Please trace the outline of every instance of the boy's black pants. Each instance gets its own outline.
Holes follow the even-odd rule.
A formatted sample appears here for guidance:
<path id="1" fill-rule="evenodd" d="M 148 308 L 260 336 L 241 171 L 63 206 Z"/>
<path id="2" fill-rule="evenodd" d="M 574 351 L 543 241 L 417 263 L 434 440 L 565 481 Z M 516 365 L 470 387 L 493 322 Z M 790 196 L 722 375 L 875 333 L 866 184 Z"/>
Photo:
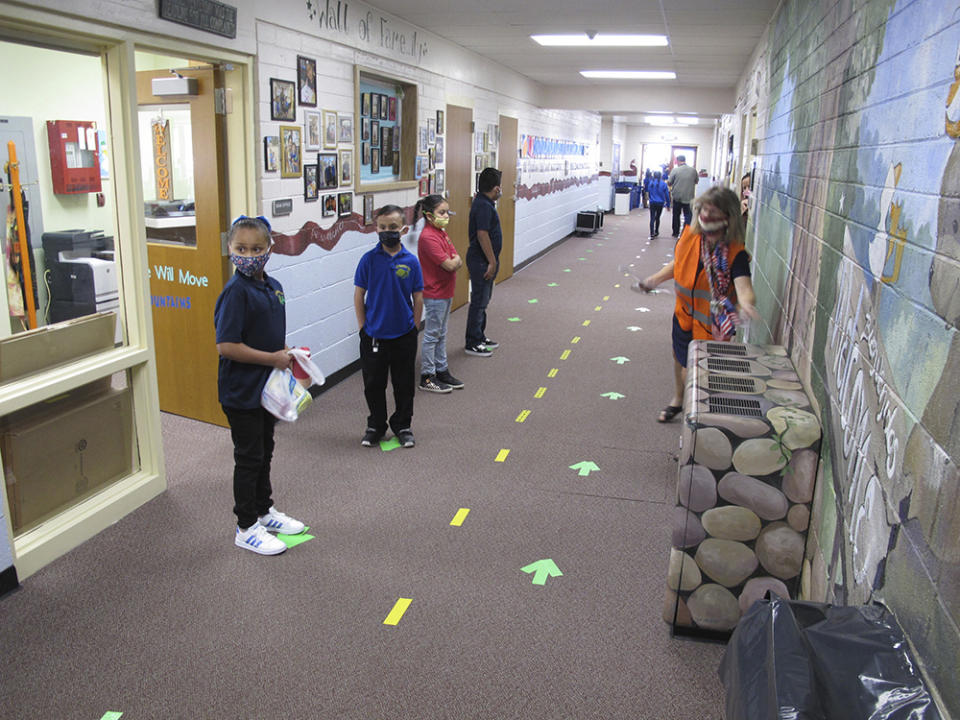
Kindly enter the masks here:
<path id="1" fill-rule="evenodd" d="M 360 329 L 360 355 L 364 392 L 369 411 L 366 426 L 384 434 L 388 427 L 386 393 L 388 376 L 392 384 L 396 411 L 389 417 L 389 427 L 394 433 L 411 428 L 416 380 L 416 357 L 418 346 L 418 332 L 414 327 L 407 334 L 391 339 L 373 339 L 364 330 Z"/>
<path id="2" fill-rule="evenodd" d="M 235 467 L 233 480 L 235 504 L 234 511 L 237 516 L 239 528 L 245 529 L 257 522 L 260 515 L 266 514 L 272 505 L 272 489 L 270 479 L 270 471 L 274 445 L 274 429 L 277 419 L 263 408 L 245 409 L 230 408 L 222 406 L 229 422 L 234 446 Z"/>

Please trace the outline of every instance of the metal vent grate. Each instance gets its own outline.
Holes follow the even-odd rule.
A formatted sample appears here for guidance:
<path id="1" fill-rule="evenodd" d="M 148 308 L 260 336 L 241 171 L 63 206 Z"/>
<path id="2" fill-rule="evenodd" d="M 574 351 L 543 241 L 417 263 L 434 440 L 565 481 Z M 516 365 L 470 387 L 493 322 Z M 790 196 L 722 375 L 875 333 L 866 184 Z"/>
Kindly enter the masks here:
<path id="1" fill-rule="evenodd" d="M 728 391 L 750 393 L 756 393 L 760 392 L 757 382 L 752 378 L 746 378 L 717 375 L 708 375 L 708 389 L 711 391 L 717 391 L 721 392 Z"/>
<path id="2" fill-rule="evenodd" d="M 762 418 L 763 414 L 760 407 L 760 403 L 756 400 L 724 397 L 709 397 L 709 413 L 720 413 Z"/>
<path id="3" fill-rule="evenodd" d="M 750 365 L 749 361 L 743 360 L 735 360 L 723 358 L 707 357 L 707 366 L 709 371 L 725 372 L 750 373 Z"/>
<path id="4" fill-rule="evenodd" d="M 716 355 L 739 356 L 741 357 L 746 356 L 746 346 L 727 343 L 707 342 L 706 345 L 707 351 L 711 354 Z"/>

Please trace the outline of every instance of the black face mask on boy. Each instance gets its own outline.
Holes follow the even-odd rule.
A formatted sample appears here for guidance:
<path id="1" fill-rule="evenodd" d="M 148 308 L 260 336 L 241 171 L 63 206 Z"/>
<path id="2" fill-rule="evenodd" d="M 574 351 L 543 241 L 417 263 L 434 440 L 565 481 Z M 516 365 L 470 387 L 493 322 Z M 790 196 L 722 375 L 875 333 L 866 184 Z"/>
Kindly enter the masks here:
<path id="1" fill-rule="evenodd" d="M 401 235 L 399 230 L 387 230 L 385 231 L 379 231 L 378 234 L 380 242 L 386 247 L 393 248 L 400 244 Z"/>

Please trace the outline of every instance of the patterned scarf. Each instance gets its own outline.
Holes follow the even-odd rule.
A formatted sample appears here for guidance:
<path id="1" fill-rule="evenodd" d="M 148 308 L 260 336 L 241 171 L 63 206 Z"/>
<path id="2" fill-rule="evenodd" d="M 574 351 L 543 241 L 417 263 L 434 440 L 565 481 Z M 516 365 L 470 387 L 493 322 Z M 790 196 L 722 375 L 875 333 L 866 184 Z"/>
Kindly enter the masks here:
<path id="1" fill-rule="evenodd" d="M 735 305 L 728 296 L 731 291 L 731 274 L 728 255 L 729 247 L 725 239 L 716 243 L 712 251 L 708 248 L 708 243 L 701 236 L 701 259 L 704 267 L 707 271 L 707 278 L 712 296 L 711 307 L 712 334 L 715 340 L 726 341 L 733 337 L 736 328 L 740 321 Z"/>

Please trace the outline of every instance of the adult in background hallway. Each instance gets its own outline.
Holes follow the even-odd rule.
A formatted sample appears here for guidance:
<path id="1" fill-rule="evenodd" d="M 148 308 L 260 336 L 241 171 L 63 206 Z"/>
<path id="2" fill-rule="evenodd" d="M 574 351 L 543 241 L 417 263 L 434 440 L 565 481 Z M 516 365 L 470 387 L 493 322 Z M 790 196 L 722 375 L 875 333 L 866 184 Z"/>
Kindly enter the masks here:
<path id="1" fill-rule="evenodd" d="M 488 358 L 499 344 L 485 336 L 486 309 L 491 298 L 495 279 L 498 269 L 498 260 L 502 245 L 502 232 L 495 203 L 502 195 L 500 170 L 488 167 L 480 173 L 477 192 L 471 207 L 468 226 L 469 244 L 466 259 L 471 285 L 471 293 L 466 324 L 465 341 L 465 353 Z"/>
<path id="2" fill-rule="evenodd" d="M 649 220 L 650 228 L 650 233 L 649 238 L 652 239 L 659 235 L 659 230 L 661 214 L 664 207 L 670 210 L 670 199 L 669 190 L 666 183 L 662 179 L 661 171 L 655 171 L 649 183 L 649 192 L 650 214 Z"/>
<path id="3" fill-rule="evenodd" d="M 668 422 L 681 412 L 686 375 L 688 344 L 695 339 L 731 340 L 740 321 L 738 309 L 751 318 L 756 318 L 755 295 L 750 275 L 750 257 L 744 246 L 744 227 L 738 195 L 727 188 L 713 186 L 696 200 L 697 211 L 692 224 L 685 229 L 675 247 L 674 260 L 638 285 L 641 290 L 649 291 L 670 278 L 675 279 L 676 299 L 672 327 L 675 389 L 671 400 L 658 416 L 658 422 Z"/>
<path id="4" fill-rule="evenodd" d="M 697 171 L 692 167 L 685 164 L 685 155 L 677 155 L 677 164 L 671 171 L 666 182 L 670 189 L 673 203 L 672 237 L 679 238 L 681 230 L 680 217 L 682 211 L 683 217 L 683 226 L 690 225 L 692 216 L 691 203 L 695 195 L 695 187 L 699 179 Z"/>

